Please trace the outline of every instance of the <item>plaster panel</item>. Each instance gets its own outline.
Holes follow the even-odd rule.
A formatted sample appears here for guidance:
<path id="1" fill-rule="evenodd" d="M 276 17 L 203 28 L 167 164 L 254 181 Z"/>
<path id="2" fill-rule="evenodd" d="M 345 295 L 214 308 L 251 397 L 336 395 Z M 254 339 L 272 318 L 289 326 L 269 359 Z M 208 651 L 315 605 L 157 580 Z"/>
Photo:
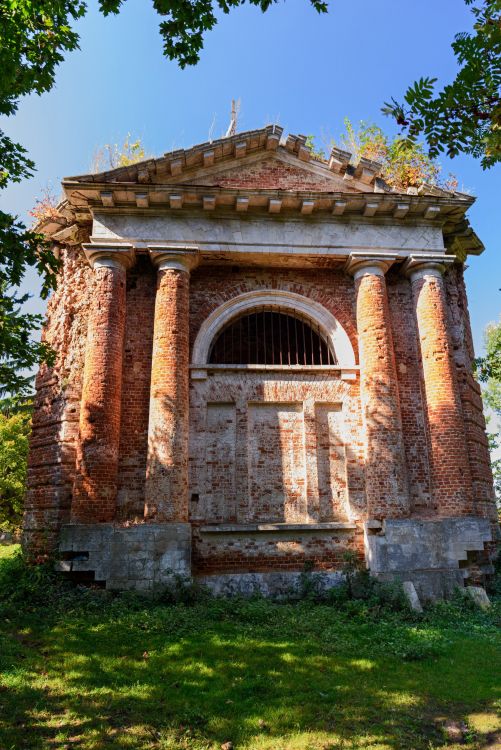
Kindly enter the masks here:
<path id="1" fill-rule="evenodd" d="M 317 464 L 319 511 L 319 522 L 326 522 L 340 519 L 345 517 L 346 507 L 347 482 L 346 471 L 346 455 L 343 434 L 342 413 L 340 404 L 328 404 L 316 403 L 315 408 L 315 416 L 317 451 Z"/>
<path id="2" fill-rule="evenodd" d="M 249 492 L 249 521 L 280 521 L 292 523 L 305 520 L 306 512 L 306 485 L 303 408 L 301 404 L 285 403 L 255 403 L 248 406 L 248 470 Z"/>
<path id="3" fill-rule="evenodd" d="M 205 506 L 210 508 L 211 518 L 214 522 L 219 521 L 230 520 L 234 515 L 235 493 L 235 460 L 236 438 L 236 413 L 235 404 L 229 403 L 208 403 L 207 408 L 206 454 L 205 474 L 206 478 Z"/>

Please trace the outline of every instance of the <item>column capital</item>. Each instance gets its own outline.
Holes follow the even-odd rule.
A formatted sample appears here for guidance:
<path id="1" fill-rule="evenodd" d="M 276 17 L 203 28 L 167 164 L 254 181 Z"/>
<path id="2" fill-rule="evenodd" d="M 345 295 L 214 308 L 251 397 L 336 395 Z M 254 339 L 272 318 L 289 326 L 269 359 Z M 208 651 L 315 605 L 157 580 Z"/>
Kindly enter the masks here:
<path id="1" fill-rule="evenodd" d="M 89 243 L 81 245 L 89 265 L 93 268 L 101 266 L 110 267 L 122 267 L 127 269 L 133 266 L 135 262 L 135 250 L 132 245 L 123 243 L 111 244 L 106 244 Z"/>
<path id="2" fill-rule="evenodd" d="M 388 253 L 375 253 L 353 252 L 349 256 L 345 264 L 345 271 L 354 277 L 355 280 L 364 275 L 375 275 L 384 276 L 396 259 L 396 256 Z"/>
<path id="3" fill-rule="evenodd" d="M 156 266 L 158 270 L 165 270 L 170 269 L 189 272 L 198 265 L 199 259 L 199 249 L 195 246 L 179 246 L 161 244 L 157 245 L 148 245 L 148 249 L 152 263 Z"/>
<path id="4" fill-rule="evenodd" d="M 454 263 L 454 257 L 445 255 L 438 253 L 432 253 L 420 255 L 410 255 L 405 261 L 402 267 L 402 272 L 413 282 L 427 276 L 432 276 L 441 278 L 447 267 Z"/>

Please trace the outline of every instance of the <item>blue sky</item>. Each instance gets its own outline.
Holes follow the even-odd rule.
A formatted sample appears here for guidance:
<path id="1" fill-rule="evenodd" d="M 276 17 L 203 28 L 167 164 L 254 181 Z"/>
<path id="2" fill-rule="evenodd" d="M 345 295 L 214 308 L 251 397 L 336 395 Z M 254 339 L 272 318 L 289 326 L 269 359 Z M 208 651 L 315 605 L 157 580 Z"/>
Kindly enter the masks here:
<path id="1" fill-rule="evenodd" d="M 231 98 L 242 99 L 239 130 L 261 127 L 270 122 L 278 122 L 292 133 L 339 135 L 344 119 L 373 121 L 392 131 L 392 123 L 380 114 L 380 106 L 391 96 L 400 97 L 408 84 L 422 75 L 433 75 L 445 82 L 453 77 L 456 67 L 450 44 L 454 33 L 471 28 L 471 15 L 463 0 L 331 0 L 328 15 L 318 15 L 306 0 L 287 0 L 271 8 L 266 14 L 248 5 L 220 18 L 218 26 L 208 34 L 200 63 L 194 68 L 183 70 L 163 57 L 157 17 L 149 1 L 127 0 L 119 16 L 103 18 L 92 1 L 88 16 L 77 25 L 81 38 L 81 50 L 69 55 L 59 69 L 55 89 L 47 95 L 29 97 L 22 102 L 17 115 L 1 122 L 7 133 L 26 147 L 39 168 L 34 178 L 1 193 L 2 208 L 24 216 L 48 182 L 57 191 L 61 177 L 88 171 L 95 149 L 106 143 L 123 141 L 128 132 L 142 139 L 148 152 L 156 156 L 173 148 L 186 147 L 207 140 L 214 120 L 213 137 L 219 137 L 227 127 Z M 479 351 L 485 324 L 499 317 L 501 297 L 501 229 L 500 225 L 501 167 L 483 173 L 476 160 L 464 156 L 451 162 L 441 159 L 445 173 L 454 170 L 463 186 L 479 198 L 469 214 L 474 227 L 486 246 L 483 256 L 470 258 L 467 279 L 474 337 Z M 30 274 L 26 287 L 35 294 L 29 308 L 43 310 L 43 305 L 36 299 L 37 279 Z"/>

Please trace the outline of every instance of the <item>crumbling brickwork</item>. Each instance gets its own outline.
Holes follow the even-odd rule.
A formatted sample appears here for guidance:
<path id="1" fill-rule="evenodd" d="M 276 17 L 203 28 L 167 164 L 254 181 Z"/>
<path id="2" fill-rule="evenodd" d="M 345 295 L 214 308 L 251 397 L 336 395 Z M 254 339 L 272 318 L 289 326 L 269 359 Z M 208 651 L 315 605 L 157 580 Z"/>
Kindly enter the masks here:
<path id="1" fill-rule="evenodd" d="M 297 532 L 293 541 L 282 533 L 248 534 L 237 533 L 217 535 L 204 533 L 199 526 L 194 526 L 194 548 L 193 565 L 196 572 L 204 575 L 239 572 L 295 571 L 304 569 L 306 564 L 316 570 L 338 570 L 344 565 L 344 556 L 346 552 L 355 552 L 363 561 L 363 535 L 352 530 L 342 530 L 334 531 L 329 534 L 317 534 L 310 532 Z"/>
<path id="2" fill-rule="evenodd" d="M 435 511 L 441 500 L 431 489 L 428 428 L 411 283 L 400 274 L 392 273 L 388 285 L 388 305 L 371 298 L 371 287 L 360 304 L 358 327 L 376 346 L 373 360 L 380 369 L 383 387 L 390 384 L 391 402 L 386 404 L 386 417 L 393 420 L 396 403 L 401 410 L 401 424 L 395 423 L 405 446 L 398 459 L 398 446 L 385 422 L 382 441 L 376 443 L 388 464 L 379 459 L 373 462 L 383 481 L 399 481 L 401 489 L 380 490 L 378 507 L 367 498 L 367 434 L 363 425 L 358 380 L 342 382 L 337 375 L 296 375 L 293 381 L 280 375 L 211 375 L 207 381 L 191 381 L 189 513 L 194 524 L 232 522 L 330 522 L 408 514 L 409 507 L 389 505 L 409 488 L 411 509 L 424 514 Z M 75 452 L 87 329 L 97 299 L 99 316 L 112 314 L 126 326 L 123 332 L 100 317 L 94 322 L 99 334 L 123 338 L 122 393 L 119 407 L 114 386 L 109 390 L 115 397 L 106 407 L 114 410 L 105 423 L 116 432 L 120 423 L 116 512 L 110 506 L 108 520 L 144 521 L 148 431 L 157 272 L 148 258 L 140 256 L 135 266 L 119 276 L 106 274 L 101 283 L 74 251 L 64 251 L 63 282 L 50 304 L 46 339 L 56 341 L 61 353 L 53 372 L 40 371 L 30 466 L 31 485 L 27 513 L 38 535 L 53 537 L 56 529 L 68 519 L 73 496 L 73 514 L 91 520 L 97 512 L 87 496 L 71 489 L 78 460 Z M 293 270 L 213 267 L 191 271 L 189 302 L 189 338 L 192 345 L 205 318 L 220 305 L 244 293 L 266 289 L 287 290 L 324 305 L 343 324 L 357 352 L 356 285 L 342 270 Z M 478 388 L 471 374 L 471 344 L 462 277 L 455 269 L 447 275 L 447 316 L 456 322 L 454 332 L 457 369 L 464 374 L 463 403 L 472 411 L 470 433 L 480 435 L 479 449 L 471 436 L 467 451 L 462 443 L 462 461 L 471 462 L 476 480 L 481 513 L 491 513 L 489 468 Z M 181 272 L 162 272 L 169 283 L 158 309 L 164 318 L 161 329 L 170 332 L 184 326 L 188 337 L 187 275 Z M 240 557 L 225 556 L 228 539 L 210 543 L 198 533 L 194 537 L 194 555 L 202 569 L 230 569 L 228 560 L 244 560 L 246 549 L 258 554 L 260 539 L 240 539 Z M 171 377 L 180 350 L 173 351 L 155 377 Z M 186 301 L 178 317 L 169 318 L 179 285 Z M 117 284 L 123 292 L 121 307 L 103 307 Z M 275 565 L 277 557 L 287 566 L 288 544 L 278 546 L 268 564 Z M 51 402 L 49 426 L 45 426 L 47 394 L 59 386 L 59 397 Z M 187 414 L 188 395 L 182 392 L 170 402 Z M 281 433 L 290 441 L 290 459 L 281 457 Z M 110 476 L 110 457 L 99 448 L 106 478 Z M 381 393 L 372 396 L 377 416 L 382 419 Z M 121 362 L 119 352 L 113 356 L 115 384 Z M 263 540 L 263 560 L 270 556 L 270 539 Z M 384 294 L 384 277 L 377 276 L 377 294 Z M 266 496 L 280 503 L 276 508 L 267 504 Z M 218 550 L 210 564 L 207 550 L 214 550 Z M 303 560 L 310 559 L 311 537 Z M 266 491 L 267 477 L 271 477 L 272 487 Z M 54 471 L 62 454 L 66 460 Z M 435 317 L 428 324 L 436 331 Z M 340 424 L 337 436 L 331 425 Z M 386 354 L 380 355 L 381 340 Z M 108 433 L 102 438 L 109 445 Z"/>
<path id="3" fill-rule="evenodd" d="M 398 381 L 400 405 L 410 506 L 413 514 L 431 514 L 436 509 L 430 483 L 430 455 L 429 436 L 427 427 L 425 403 L 415 316 L 413 310 L 411 289 L 408 281 L 400 274 L 390 271 L 387 275 L 387 283 L 393 343 L 395 353 L 396 371 Z"/>
<path id="4" fill-rule="evenodd" d="M 418 274 L 411 282 L 420 344 L 431 448 L 431 467 L 432 485 L 438 513 L 445 516 L 454 515 L 467 515 L 473 513 L 473 500 L 470 469 L 465 432 L 465 425 L 456 371 L 453 359 L 449 319 L 444 283 L 440 273 L 429 273 Z"/>
<path id="5" fill-rule="evenodd" d="M 93 290 L 93 276 L 79 248 L 63 248 L 61 252 L 61 269 L 56 290 L 49 301 L 43 335 L 45 340 L 55 349 L 57 357 L 53 367 L 42 366 L 37 376 L 28 471 L 28 487 L 25 504 L 24 535 L 26 547 L 32 556 L 44 555 L 54 550 L 61 525 L 69 520 L 75 471 L 82 378 L 85 356 L 89 301 Z"/>
<path id="6" fill-rule="evenodd" d="M 465 427 L 467 454 L 472 484 L 473 510 L 485 517 L 489 517 L 495 524 L 497 520 L 493 489 L 493 481 L 480 386 L 475 380 L 473 372 L 473 364 L 474 354 L 463 269 L 458 264 L 445 278 L 445 282 L 449 316 L 449 325 L 463 414 Z"/>
<path id="7" fill-rule="evenodd" d="M 149 406 L 156 281 L 155 270 L 147 257 L 140 256 L 136 265 L 127 273 L 127 303 L 122 382 L 121 424 L 118 478 L 117 513 L 119 519 L 125 521 L 142 521 L 144 514 L 144 483 L 146 474 Z"/>
<path id="8" fill-rule="evenodd" d="M 160 268 L 158 273 L 153 340 L 153 361 L 151 375 L 151 394 L 149 414 L 149 434 L 145 497 L 145 514 L 147 518 L 162 522 L 188 521 L 188 404 L 189 310 L 189 276 L 187 269 L 169 268 Z"/>
<path id="9" fill-rule="evenodd" d="M 124 342 L 126 295 L 126 269 L 119 263 L 111 265 L 99 265 L 94 268 L 94 283 L 88 313 L 88 326 L 76 461 L 76 471 L 72 502 L 71 517 L 74 523 L 106 522 L 114 520 L 115 516 L 118 479 L 119 447 L 121 412 L 122 366 Z"/>
<path id="10" fill-rule="evenodd" d="M 371 266 L 364 266 L 355 272 L 357 303 L 357 325 L 359 337 L 360 359 L 363 364 L 361 375 L 361 405 L 366 448 L 365 458 L 366 491 L 368 515 L 376 519 L 408 516 L 409 511 L 408 478 L 404 450 L 400 404 L 390 317 L 384 272 L 377 266 L 374 273 Z"/>
<path id="11" fill-rule="evenodd" d="M 265 164 L 258 162 L 253 165 L 249 165 L 237 171 L 233 168 L 226 172 L 219 172 L 216 177 L 201 178 L 200 184 L 207 185 L 215 185 L 227 188 L 233 188 L 258 187 L 264 189 L 281 189 L 285 190 L 306 189 L 321 191 L 328 191 L 332 189 L 332 181 L 315 173 L 306 174 L 304 169 L 275 160 Z"/>

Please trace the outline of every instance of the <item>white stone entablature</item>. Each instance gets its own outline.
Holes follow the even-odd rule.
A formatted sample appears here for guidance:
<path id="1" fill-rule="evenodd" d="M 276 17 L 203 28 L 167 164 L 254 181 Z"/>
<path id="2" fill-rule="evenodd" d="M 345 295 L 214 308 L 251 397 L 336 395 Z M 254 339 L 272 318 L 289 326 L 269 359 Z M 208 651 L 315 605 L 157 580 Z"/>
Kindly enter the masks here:
<path id="1" fill-rule="evenodd" d="M 216 222 L 211 215 L 165 215 L 145 216 L 95 212 L 91 240 L 101 243 L 120 241 L 130 243 L 140 250 L 156 243 L 168 244 L 170 247 L 192 245 L 199 248 L 202 262 L 215 263 L 226 261 L 249 264 L 312 266 L 339 262 L 355 251 L 371 251 L 390 252 L 397 258 L 405 259 L 409 254 L 436 252 L 445 254 L 442 229 L 438 226 L 385 224 L 356 221 L 282 218 L 257 216 L 218 217 Z"/>

